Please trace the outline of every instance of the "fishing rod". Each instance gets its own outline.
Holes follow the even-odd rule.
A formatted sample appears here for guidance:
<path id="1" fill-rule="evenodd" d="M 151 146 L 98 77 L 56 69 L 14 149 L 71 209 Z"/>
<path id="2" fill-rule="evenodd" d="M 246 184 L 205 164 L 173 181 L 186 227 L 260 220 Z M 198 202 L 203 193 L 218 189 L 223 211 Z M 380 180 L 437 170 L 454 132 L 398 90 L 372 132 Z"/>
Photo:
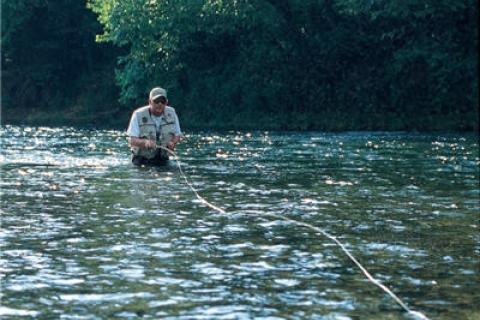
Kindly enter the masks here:
<path id="1" fill-rule="evenodd" d="M 358 261 L 342 242 L 332 235 L 320 228 L 304 222 L 299 221 L 272 213 L 265 212 L 261 212 L 260 215 L 272 217 L 293 223 L 297 225 L 305 227 L 321 234 L 331 240 L 342 249 L 342 250 L 347 256 L 361 271 L 369 281 L 384 291 L 406 312 L 417 319 L 424 320 L 430 320 L 427 316 L 420 312 L 412 310 L 394 293 L 386 286 L 382 284 L 379 280 L 372 276 L 368 270 Z M 166 151 L 174 157 L 180 173 L 187 184 L 196 196 L 202 203 L 218 212 L 222 214 L 228 214 L 225 210 L 209 202 L 199 194 L 188 179 L 180 164 L 179 158 L 176 153 L 172 151 L 172 150 L 162 146 L 155 147 Z"/>

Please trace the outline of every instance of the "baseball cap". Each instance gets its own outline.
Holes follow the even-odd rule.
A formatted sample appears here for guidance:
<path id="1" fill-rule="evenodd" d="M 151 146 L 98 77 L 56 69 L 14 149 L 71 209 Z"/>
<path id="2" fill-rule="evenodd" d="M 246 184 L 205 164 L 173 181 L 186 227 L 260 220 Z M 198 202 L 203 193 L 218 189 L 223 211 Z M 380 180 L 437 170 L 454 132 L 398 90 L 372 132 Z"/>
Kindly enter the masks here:
<path id="1" fill-rule="evenodd" d="M 154 100 L 159 97 L 162 96 L 166 98 L 167 98 L 167 94 L 166 90 L 160 87 L 154 87 L 150 92 L 150 96 L 149 94 L 150 100 Z"/>

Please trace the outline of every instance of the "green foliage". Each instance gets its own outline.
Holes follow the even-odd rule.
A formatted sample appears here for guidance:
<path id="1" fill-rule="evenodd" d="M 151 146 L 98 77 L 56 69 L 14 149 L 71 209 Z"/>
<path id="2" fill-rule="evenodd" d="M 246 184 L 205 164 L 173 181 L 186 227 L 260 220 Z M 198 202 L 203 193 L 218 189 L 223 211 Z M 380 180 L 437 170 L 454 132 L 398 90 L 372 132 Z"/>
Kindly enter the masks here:
<path id="1" fill-rule="evenodd" d="M 41 1 L 22 0 L 14 1 L 2 0 L 2 106 L 3 120 L 24 123 L 40 122 L 46 124 L 86 124 L 97 119 L 97 110 L 104 108 L 116 108 L 118 91 L 115 86 L 114 73 L 115 57 L 118 51 L 110 45 L 95 43 L 95 34 L 102 30 L 93 13 L 85 7 L 85 3 L 75 0 Z M 88 101 L 94 105 L 84 105 Z M 97 91 L 101 88 L 102 92 Z"/>
<path id="2" fill-rule="evenodd" d="M 136 104 L 143 100 L 150 87 L 161 84 L 170 89 L 172 100 L 180 106 L 184 121 L 191 127 L 213 126 L 235 128 L 268 127 L 274 129 L 367 129 L 372 130 L 441 129 L 444 119 L 459 114 L 469 120 L 456 124 L 457 129 L 471 129 L 476 126 L 475 107 L 478 100 L 476 68 L 477 55 L 475 5 L 474 0 L 386 1 L 348 0 L 213 1 L 185 0 L 130 1 L 92 0 L 88 2 L 104 26 L 104 33 L 99 39 L 131 48 L 116 75 L 122 89 L 122 102 Z"/>
<path id="3" fill-rule="evenodd" d="M 422 130 L 429 129 L 440 129 L 439 123 L 443 123 L 448 127 L 454 124 L 445 118 L 457 119 L 455 122 L 458 129 L 478 128 L 478 63 L 478 24 L 476 16 L 478 15 L 478 3 L 472 0 L 459 1 L 441 0 L 418 1 L 414 0 L 397 2 L 385 1 L 348 0 L 342 2 L 342 11 L 363 20 L 369 25 L 375 26 L 369 34 L 370 39 L 381 39 L 378 46 L 388 49 L 384 75 L 379 79 L 384 86 L 389 88 L 389 101 L 392 105 L 411 127 Z M 464 121 L 458 121 L 463 117 Z"/>
<path id="4" fill-rule="evenodd" d="M 124 126 L 129 114 L 116 104 L 116 91 L 113 87 L 113 69 L 124 110 L 131 110 L 144 103 L 151 87 L 161 85 L 168 89 L 170 100 L 179 113 L 183 126 L 193 128 L 324 130 L 470 130 L 478 128 L 478 21 L 478 4 L 472 0 L 407 0 L 403 1 L 337 0 L 87 0 L 87 7 L 97 14 L 98 23 L 81 2 L 70 0 L 52 2 L 20 0 L 16 2 L 2 1 L 5 19 L 2 19 L 2 65 L 7 95 L 2 96 L 4 105 L 20 101 L 21 106 L 31 106 L 34 101 L 42 101 L 47 108 L 66 104 L 65 97 L 73 97 L 80 110 L 102 117 L 112 110 L 121 115 L 119 125 Z M 115 96 L 108 99 L 90 91 L 95 82 L 96 89 Z M 118 46 L 119 50 L 114 50 L 106 44 Z M 73 112 L 77 119 L 87 119 Z M 99 43 L 93 43 L 94 33 Z"/>

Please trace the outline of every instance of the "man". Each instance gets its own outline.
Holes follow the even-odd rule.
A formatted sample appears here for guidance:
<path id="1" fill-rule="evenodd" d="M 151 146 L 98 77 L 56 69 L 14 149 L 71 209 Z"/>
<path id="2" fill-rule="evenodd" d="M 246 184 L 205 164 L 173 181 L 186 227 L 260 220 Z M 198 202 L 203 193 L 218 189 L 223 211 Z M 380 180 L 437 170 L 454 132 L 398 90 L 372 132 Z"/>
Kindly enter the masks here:
<path id="1" fill-rule="evenodd" d="M 157 166 L 166 164 L 169 158 L 166 150 L 156 147 L 161 146 L 167 148 L 173 151 L 176 145 L 182 138 L 179 121 L 174 108 L 168 106 L 167 93 L 165 89 L 158 87 L 151 89 L 149 96 L 149 104 L 134 111 L 127 130 L 128 138 L 132 153 L 132 163 L 137 166 L 146 165 L 150 165 Z"/>

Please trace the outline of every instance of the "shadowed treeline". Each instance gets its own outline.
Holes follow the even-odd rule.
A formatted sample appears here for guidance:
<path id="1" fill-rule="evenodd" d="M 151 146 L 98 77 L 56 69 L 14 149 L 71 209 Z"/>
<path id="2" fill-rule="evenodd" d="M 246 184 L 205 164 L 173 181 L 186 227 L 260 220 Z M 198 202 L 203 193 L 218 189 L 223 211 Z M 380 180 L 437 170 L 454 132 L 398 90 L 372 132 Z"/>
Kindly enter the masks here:
<path id="1" fill-rule="evenodd" d="M 161 85 L 169 90 L 169 97 L 185 128 L 323 130 L 474 130 L 478 128 L 478 22 L 478 3 L 472 0 L 415 0 L 393 1 L 345 0 L 240 0 L 236 1 L 164 0 L 132 1 L 110 0 L 91 0 L 86 3 L 74 0 L 43 1 L 39 0 L 2 1 L 2 123 L 97 126 L 124 128 L 133 109 L 145 103 L 148 91 L 153 85 Z"/>

